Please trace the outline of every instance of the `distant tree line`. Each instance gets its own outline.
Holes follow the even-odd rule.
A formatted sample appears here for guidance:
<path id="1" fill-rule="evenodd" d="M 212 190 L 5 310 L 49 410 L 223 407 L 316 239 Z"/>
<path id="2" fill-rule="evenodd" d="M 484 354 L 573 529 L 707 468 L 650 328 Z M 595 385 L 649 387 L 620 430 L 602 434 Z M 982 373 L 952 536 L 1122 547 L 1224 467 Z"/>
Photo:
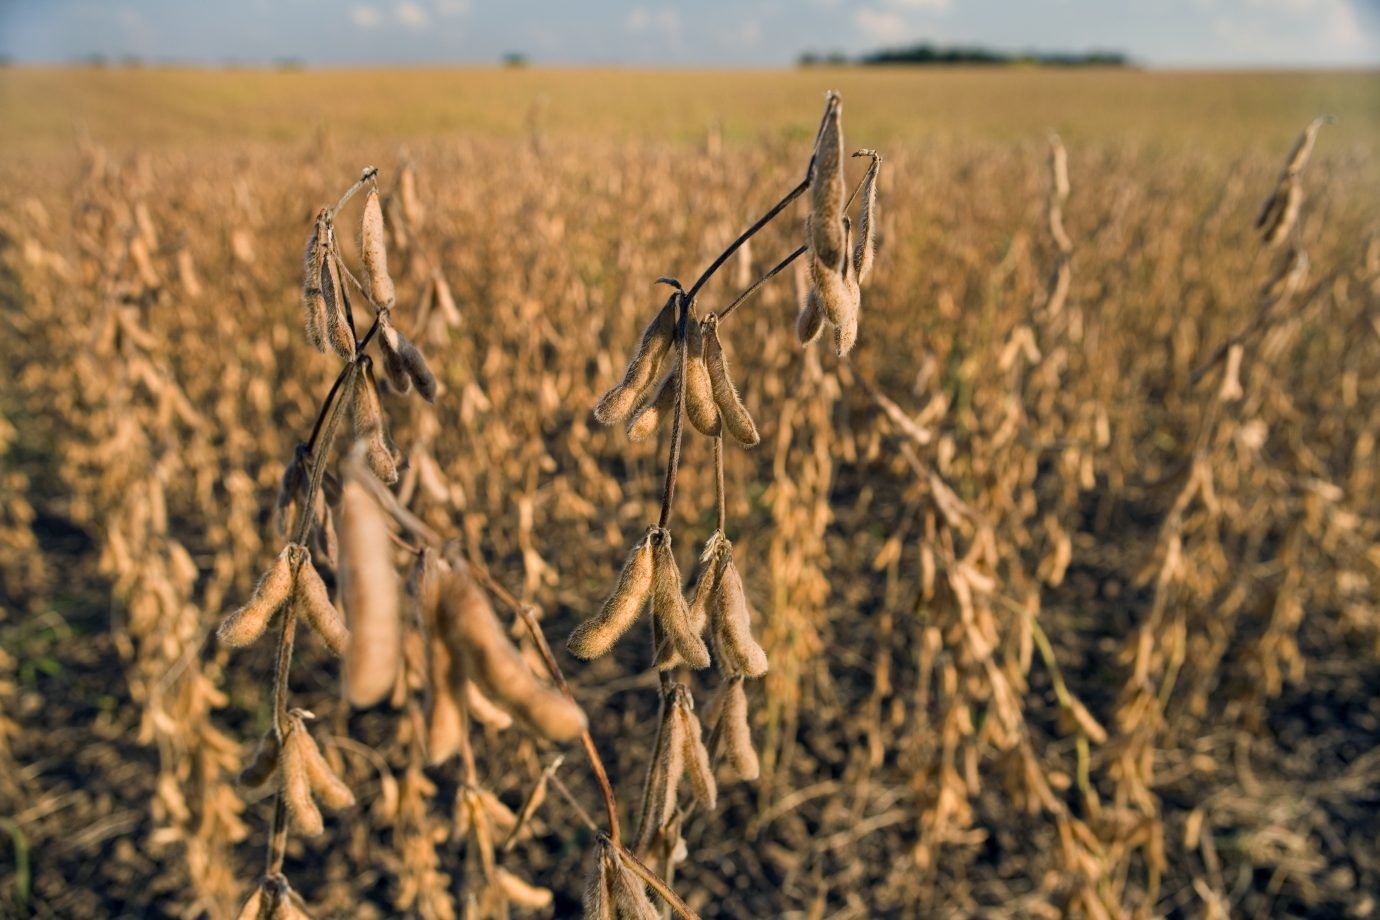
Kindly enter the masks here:
<path id="1" fill-rule="evenodd" d="M 807 50 L 799 59 L 800 66 L 838 66 L 854 64 L 866 66 L 899 65 L 944 66 L 1009 66 L 1016 65 L 1062 67 L 1124 67 L 1132 65 L 1129 57 L 1120 51 L 1091 51 L 1082 53 L 1025 51 L 1010 53 L 977 46 L 943 46 L 921 43 L 908 47 L 883 49 L 863 55 L 855 59 L 838 52 L 824 54 Z"/>

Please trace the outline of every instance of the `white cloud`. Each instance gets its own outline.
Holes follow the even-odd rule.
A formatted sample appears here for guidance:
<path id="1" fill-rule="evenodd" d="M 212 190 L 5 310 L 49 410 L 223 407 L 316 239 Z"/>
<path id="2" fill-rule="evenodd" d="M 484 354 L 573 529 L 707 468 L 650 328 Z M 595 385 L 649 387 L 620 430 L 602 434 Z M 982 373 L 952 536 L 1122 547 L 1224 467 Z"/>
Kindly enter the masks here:
<path id="1" fill-rule="evenodd" d="M 643 34 L 656 33 L 672 39 L 677 39 L 681 36 L 682 25 L 679 14 L 669 7 L 650 9 L 638 6 L 630 10 L 625 21 L 626 30 L 634 34 Z"/>
<path id="2" fill-rule="evenodd" d="M 351 22 L 359 29 L 372 29 L 380 23 L 380 15 L 375 8 L 365 5 L 356 5 L 351 8 L 349 15 Z"/>
<path id="3" fill-rule="evenodd" d="M 950 10 L 952 5 L 952 0 L 884 0 L 885 5 L 896 8 L 930 12 L 946 12 Z"/>
<path id="4" fill-rule="evenodd" d="M 437 14 L 444 17 L 449 16 L 458 16 L 467 15 L 472 9 L 472 3 L 468 0 L 436 0 L 435 7 Z"/>
<path id="5" fill-rule="evenodd" d="M 398 21 L 406 27 L 415 30 L 423 29 L 428 25 L 430 18 L 426 10 L 411 0 L 404 0 L 395 6 L 395 15 Z"/>
<path id="6" fill-rule="evenodd" d="M 873 40 L 890 42 L 902 39 L 907 31 L 906 23 L 902 16 L 896 13 L 874 8 L 865 7 L 857 11 L 853 17 L 857 29 Z"/>

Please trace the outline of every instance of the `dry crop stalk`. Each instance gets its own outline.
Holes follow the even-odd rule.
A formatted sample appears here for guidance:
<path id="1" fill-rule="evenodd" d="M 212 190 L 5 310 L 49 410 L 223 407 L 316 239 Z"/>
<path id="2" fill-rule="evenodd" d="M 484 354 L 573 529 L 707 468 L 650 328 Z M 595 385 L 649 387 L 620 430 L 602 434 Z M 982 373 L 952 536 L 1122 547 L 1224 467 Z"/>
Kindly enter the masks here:
<path id="1" fill-rule="evenodd" d="M 634 852 L 653 854 L 668 882 L 683 846 L 678 833 L 687 810 L 677 810 L 677 784 L 688 763 L 698 801 L 712 808 L 715 800 L 710 750 L 704 745 L 689 688 L 675 679 L 679 667 L 704 668 L 711 663 L 700 634 L 712 624 L 715 654 L 733 705 L 720 707 L 711 738 L 729 737 L 728 753 L 742 776 L 756 776 L 755 757 L 748 742 L 743 677 L 760 678 L 768 672 L 767 657 L 751 633 L 749 608 L 726 531 L 723 461 L 724 434 L 748 448 L 760 442 L 759 432 L 732 379 L 719 333 L 724 321 L 767 282 L 809 251 L 816 286 L 828 291 L 811 302 L 827 306 L 841 358 L 856 339 L 861 280 L 871 271 L 875 250 L 877 179 L 881 159 L 874 150 L 858 151 L 872 160 L 860 186 L 863 196 L 859 239 L 853 247 L 846 213 L 859 189 L 845 201 L 840 98 L 830 91 L 804 179 L 726 247 L 687 289 L 674 278 L 659 278 L 675 291 L 648 325 L 620 383 L 608 391 L 593 410 L 596 420 L 610 425 L 631 417 L 628 432 L 635 440 L 651 435 L 669 415 L 670 435 L 659 517 L 630 555 L 615 590 L 600 613 L 580 625 L 568 641 L 571 652 L 587 659 L 606 653 L 651 601 L 651 658 L 660 676 L 661 726 L 646 776 Z M 687 418 L 714 446 L 717 526 L 706 542 L 698 586 L 687 604 L 672 550 L 671 524 Z M 749 286 L 722 310 L 698 315 L 696 297 L 721 266 L 805 192 L 812 192 L 804 243 Z M 607 859 L 599 857 L 604 883 L 592 876 L 586 917 L 602 916 L 612 898 L 599 893 L 609 885 Z M 725 712 L 735 723 L 726 729 L 720 724 Z"/>

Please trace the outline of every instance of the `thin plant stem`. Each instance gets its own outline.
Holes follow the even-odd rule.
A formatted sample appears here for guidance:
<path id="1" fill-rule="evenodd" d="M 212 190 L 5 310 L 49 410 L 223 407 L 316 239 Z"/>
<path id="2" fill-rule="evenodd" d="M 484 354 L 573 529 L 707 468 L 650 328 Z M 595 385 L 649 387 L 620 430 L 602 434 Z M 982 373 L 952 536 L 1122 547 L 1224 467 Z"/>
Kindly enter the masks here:
<path id="1" fill-rule="evenodd" d="M 807 190 L 811 184 L 814 161 L 812 157 L 807 176 L 778 202 L 731 243 L 704 271 L 688 291 L 686 297 L 692 301 L 703 286 L 726 261 L 748 240 L 772 221 L 782 211 Z"/>
<path id="2" fill-rule="evenodd" d="M 575 698 L 555 658 L 540 626 L 529 607 L 521 602 L 490 576 L 482 566 L 472 564 L 471 568 L 484 586 L 507 606 L 517 613 L 529 630 L 545 667 L 560 691 L 572 702 Z M 587 727 L 581 734 L 581 741 L 594 772 L 603 797 L 610 828 L 609 836 L 616 842 L 620 840 L 620 828 L 615 797 L 604 764 Z"/>
<path id="3" fill-rule="evenodd" d="M 615 842 L 615 846 L 626 863 L 627 867 L 668 904 L 684 920 L 699 920 L 698 915 L 663 882 L 659 876 L 638 859 L 636 855 Z"/>
<path id="4" fill-rule="evenodd" d="M 769 281 L 792 264 L 795 260 L 806 253 L 807 247 L 802 245 L 767 272 L 741 293 L 726 307 L 717 313 L 720 323 L 741 304 L 747 300 Z"/>

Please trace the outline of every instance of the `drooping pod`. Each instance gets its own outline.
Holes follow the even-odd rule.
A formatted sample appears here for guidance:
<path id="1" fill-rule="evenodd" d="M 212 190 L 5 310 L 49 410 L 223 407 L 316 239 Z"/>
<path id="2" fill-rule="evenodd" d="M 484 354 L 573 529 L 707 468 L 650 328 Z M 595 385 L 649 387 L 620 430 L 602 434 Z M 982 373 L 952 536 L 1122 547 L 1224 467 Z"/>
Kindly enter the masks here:
<path id="1" fill-rule="evenodd" d="M 738 778 L 745 780 L 757 779 L 760 771 L 759 759 L 752 744 L 744 682 L 740 677 L 728 681 L 722 692 L 722 699 L 719 706 L 715 734 L 718 743 L 717 748 L 723 752 L 727 764 Z"/>
<path id="2" fill-rule="evenodd" d="M 594 410 L 594 417 L 603 424 L 610 425 L 623 421 L 643 401 L 654 382 L 658 379 L 664 363 L 675 342 L 677 322 L 677 305 L 680 293 L 671 296 L 645 329 L 637 351 L 627 367 L 622 381 L 607 392 L 601 399 Z"/>
<path id="3" fill-rule="evenodd" d="M 826 109 L 818 134 L 814 155 L 814 164 L 811 179 L 811 207 L 808 228 L 808 243 L 812 257 L 825 267 L 837 271 L 841 265 L 845 254 L 845 243 L 842 223 L 844 199 L 843 142 L 841 123 L 841 101 L 836 93 L 830 92 L 826 100 Z"/>
<path id="4" fill-rule="evenodd" d="M 387 517 L 367 489 L 355 477 L 364 473 L 351 471 L 343 483 L 339 520 L 341 557 L 340 573 L 341 593 L 351 633 L 345 656 L 346 697 L 357 707 L 373 706 L 387 697 L 395 685 L 402 654 L 402 632 L 399 595 L 399 578 L 392 562 L 392 548 Z"/>
<path id="5" fill-rule="evenodd" d="M 663 420 L 669 417 L 673 411 L 680 383 L 680 369 L 678 360 L 673 358 L 672 368 L 656 390 L 654 397 L 646 402 L 627 420 L 627 433 L 631 441 L 642 441 L 653 435 L 660 426 Z"/>
<path id="6" fill-rule="evenodd" d="M 819 290 L 815 285 L 811 284 L 798 314 L 795 329 L 798 340 L 802 345 L 808 345 L 814 342 L 819 336 L 824 326 L 825 318 L 821 303 Z"/>
<path id="7" fill-rule="evenodd" d="M 854 156 L 871 156 L 872 160 L 863 180 L 858 228 L 858 239 L 853 249 L 853 275 L 860 286 L 870 275 L 875 259 L 875 243 L 877 216 L 877 185 L 882 157 L 874 151 L 857 151 Z M 1064 187 L 1067 195 L 1067 178 L 1065 172 Z"/>
<path id="8" fill-rule="evenodd" d="M 355 799 L 350 789 L 337 777 L 326 763 L 309 732 L 300 713 L 295 710 L 289 717 L 289 727 L 283 739 L 279 767 L 282 791 L 294 824 L 303 833 L 310 836 L 320 835 L 324 828 L 322 817 L 316 803 L 316 797 L 335 810 L 354 805 Z"/>
<path id="9" fill-rule="evenodd" d="M 689 326 L 685 390 L 685 400 L 686 416 L 698 431 L 710 437 L 718 437 L 722 430 L 722 424 L 714 396 L 705 356 L 705 336 L 702 324 L 692 317 Z"/>
<path id="10" fill-rule="evenodd" d="M 384 433 L 383 416 L 372 368 L 372 361 L 367 355 L 359 359 L 359 370 L 355 375 L 351 395 L 350 411 L 355 435 L 368 443 L 364 461 L 381 481 L 387 484 L 396 483 L 398 476 L 397 467 L 391 451 L 388 447 Z"/>
<path id="11" fill-rule="evenodd" d="M 325 331 L 327 324 L 327 306 L 322 287 L 322 276 L 329 243 L 328 211 L 323 208 L 317 214 L 304 252 L 304 276 L 302 296 L 305 328 L 309 342 L 318 350 L 324 352 L 326 348 Z"/>
<path id="12" fill-rule="evenodd" d="M 441 627 L 449 645 L 453 663 L 461 664 L 465 676 L 505 709 L 551 740 L 561 742 L 577 738 L 588 725 L 585 715 L 579 706 L 559 691 L 538 680 L 499 622 L 484 592 L 467 572 L 452 572 L 444 576 L 440 588 Z"/>
<path id="13" fill-rule="evenodd" d="M 356 346 L 356 338 L 345 305 L 349 297 L 343 286 L 332 246 L 324 255 L 320 271 L 320 288 L 325 309 L 325 339 L 338 356 L 348 360 L 354 357 Z M 327 238 L 333 240 L 333 229 L 327 224 L 326 228 Z"/>
<path id="14" fill-rule="evenodd" d="M 754 446 L 760 442 L 760 436 L 731 379 L 718 333 L 717 322 L 708 317 L 704 332 L 705 340 L 705 359 L 710 379 L 713 395 L 725 428 L 730 435 L 744 447 Z"/>
<path id="15" fill-rule="evenodd" d="M 659 527 L 651 536 L 653 566 L 652 583 L 652 612 L 663 634 L 669 639 L 684 662 L 691 668 L 698 669 L 708 667 L 710 663 L 709 651 L 703 640 L 691 627 L 688 605 L 682 592 L 680 575 L 672 549 L 670 532 Z"/>
<path id="16" fill-rule="evenodd" d="M 651 597 L 653 572 L 653 554 L 651 539 L 653 530 L 649 530 L 634 548 L 624 565 L 617 585 L 599 613 L 580 624 L 571 635 L 567 643 L 568 650 L 577 657 L 588 660 L 604 655 L 637 619 Z"/>
<path id="17" fill-rule="evenodd" d="M 741 578 L 732 559 L 729 555 L 721 566 L 711 609 L 711 629 L 719 655 L 720 669 L 726 676 L 760 677 L 767 672 L 768 662 L 765 653 L 752 636 L 749 610 Z"/>
<path id="18" fill-rule="evenodd" d="M 676 717 L 682 721 L 681 735 L 684 748 L 683 754 L 685 765 L 695 796 L 705 808 L 714 810 L 717 800 L 717 785 L 714 777 L 709 754 L 704 744 L 702 726 L 694 711 L 693 700 L 687 690 L 677 693 L 674 699 Z"/>
<path id="19" fill-rule="evenodd" d="M 310 554 L 304 550 L 305 556 L 299 567 L 294 594 L 294 603 L 306 621 L 336 656 L 343 657 L 348 646 L 350 634 L 343 620 L 330 598 L 324 583 L 311 560 Z"/>
<path id="20" fill-rule="evenodd" d="M 218 627 L 217 638 L 223 644 L 237 648 L 249 645 L 262 636 L 273 617 L 292 597 L 296 576 L 296 567 L 300 562 L 303 549 L 296 544 L 290 544 L 283 549 L 267 572 L 263 575 L 247 603 L 226 617 Z"/>
<path id="21" fill-rule="evenodd" d="M 360 249 L 365 272 L 367 289 L 370 298 L 378 307 L 390 307 L 395 299 L 395 288 L 388 271 L 386 241 L 383 213 L 377 188 L 371 187 L 366 197 L 361 224 L 361 240 Z"/>
<path id="22" fill-rule="evenodd" d="M 634 851 L 646 851 L 674 814 L 680 780 L 684 772 L 686 750 L 684 721 L 677 717 L 675 703 L 676 687 L 669 695 L 663 697 L 657 738 L 644 783 L 638 830 L 635 838 Z"/>

